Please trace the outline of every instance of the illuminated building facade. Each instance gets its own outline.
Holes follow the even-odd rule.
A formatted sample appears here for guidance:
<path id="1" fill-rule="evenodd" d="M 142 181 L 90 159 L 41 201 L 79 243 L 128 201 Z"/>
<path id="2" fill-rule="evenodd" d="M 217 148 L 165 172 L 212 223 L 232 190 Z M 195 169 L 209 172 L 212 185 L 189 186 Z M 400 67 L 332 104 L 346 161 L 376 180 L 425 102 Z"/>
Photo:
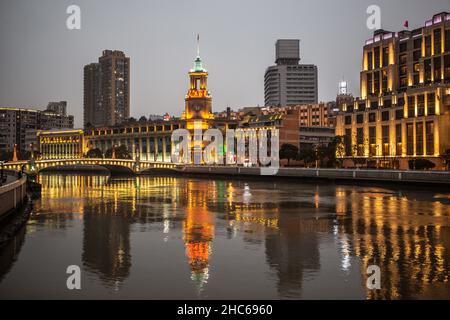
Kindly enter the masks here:
<path id="1" fill-rule="evenodd" d="M 288 106 L 268 107 L 252 109 L 247 115 L 243 116 L 238 127 L 246 132 L 274 129 L 278 129 L 279 141 L 280 148 L 284 144 L 290 144 L 295 146 L 300 149 L 303 147 L 308 147 L 312 144 L 326 144 L 332 140 L 334 136 L 334 125 L 336 117 L 333 103 L 322 103 L 314 104 Z"/>
<path id="2" fill-rule="evenodd" d="M 328 103 L 322 103 L 296 106 L 300 112 L 299 117 L 300 115 L 300 126 L 310 126 L 333 127 L 334 123 L 333 105 Z"/>
<path id="3" fill-rule="evenodd" d="M 448 153 L 450 148 L 450 13 L 443 12 L 435 15 L 420 28 L 410 31 L 390 32 L 378 29 L 372 38 L 366 41 L 363 51 L 363 58 L 360 87 L 361 97 L 351 102 L 344 103 L 337 120 L 336 134 L 345 137 L 345 158 L 350 159 L 358 158 L 369 159 L 376 162 L 378 166 L 394 167 L 404 169 L 408 168 L 408 160 L 419 158 L 427 158 L 435 163 L 437 169 L 443 168 L 442 155 Z M 353 165 L 352 161 L 346 160 L 343 165 Z"/>
<path id="4" fill-rule="evenodd" d="M 201 129 L 203 132 L 208 129 L 219 129 L 224 135 L 227 129 L 240 129 L 245 134 L 246 144 L 251 134 L 259 134 L 265 129 L 270 142 L 271 129 L 278 129 L 280 145 L 284 143 L 292 144 L 299 147 L 300 141 L 299 126 L 332 126 L 333 122 L 330 122 L 331 108 L 329 104 L 324 103 L 305 105 L 268 107 L 261 108 L 257 107 L 249 109 L 256 111 L 243 115 L 236 113 L 232 114 L 229 108 L 226 112 L 213 114 L 212 109 L 212 96 L 207 86 L 208 72 L 203 66 L 203 62 L 198 51 L 192 70 L 188 71 L 189 81 L 188 90 L 185 97 L 185 108 L 180 118 L 170 117 L 143 119 L 136 121 L 123 121 L 114 125 L 90 126 L 84 129 L 84 138 L 81 150 L 84 154 L 93 149 L 98 149 L 104 157 L 111 156 L 112 150 L 121 146 L 125 146 L 131 158 L 144 161 L 161 162 L 172 162 L 172 150 L 177 154 L 177 145 L 171 141 L 173 131 L 179 129 L 188 129 L 191 139 L 189 145 L 192 151 L 199 147 L 203 150 L 208 142 L 197 139 L 194 134 L 195 129 Z M 58 155 L 60 150 L 50 149 L 46 144 L 55 139 L 59 132 L 45 132 L 40 136 L 48 136 L 53 139 L 41 139 L 41 153 L 44 157 L 52 159 Z M 216 151 L 216 160 L 225 156 L 227 146 L 224 140 L 224 149 Z M 195 152 L 191 152 L 191 159 L 194 163 Z M 279 53 L 277 60 L 281 59 L 286 55 Z M 61 158 L 70 158 L 71 152 Z M 60 140 L 62 141 L 66 138 L 64 133 Z M 236 155 L 237 146 L 234 146 Z"/>
<path id="5" fill-rule="evenodd" d="M 179 129 L 188 129 L 192 134 L 195 126 L 204 130 L 211 128 L 216 128 L 224 131 L 228 128 L 232 129 L 237 127 L 237 121 L 219 117 L 214 117 L 212 110 L 212 98 L 211 94 L 207 88 L 207 80 L 208 74 L 207 70 L 203 68 L 203 64 L 198 52 L 194 62 L 194 66 L 189 72 L 189 87 L 185 99 L 185 109 L 180 118 L 169 118 L 132 122 L 126 122 L 113 126 L 99 126 L 85 130 L 85 136 L 87 148 L 90 149 L 98 148 L 104 156 L 111 148 L 125 145 L 130 154 L 133 159 L 139 158 L 140 160 L 160 162 L 171 162 L 171 156 L 173 145 L 171 141 L 171 136 L 173 131 Z"/>
<path id="6" fill-rule="evenodd" d="M 39 141 L 40 155 L 41 159 L 69 159 L 82 158 L 86 150 L 86 148 L 83 130 L 77 129 L 68 130 L 62 129 L 64 130 L 37 131 L 38 143 Z"/>

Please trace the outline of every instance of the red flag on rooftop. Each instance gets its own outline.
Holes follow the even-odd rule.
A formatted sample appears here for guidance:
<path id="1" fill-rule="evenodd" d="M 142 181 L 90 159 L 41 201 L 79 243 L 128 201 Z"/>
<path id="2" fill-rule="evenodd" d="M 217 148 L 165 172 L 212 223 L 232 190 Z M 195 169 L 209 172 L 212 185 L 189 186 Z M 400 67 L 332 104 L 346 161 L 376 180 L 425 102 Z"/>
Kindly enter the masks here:
<path id="1" fill-rule="evenodd" d="M 404 27 L 408 29 L 409 28 L 409 24 L 407 19 L 404 23 Z"/>

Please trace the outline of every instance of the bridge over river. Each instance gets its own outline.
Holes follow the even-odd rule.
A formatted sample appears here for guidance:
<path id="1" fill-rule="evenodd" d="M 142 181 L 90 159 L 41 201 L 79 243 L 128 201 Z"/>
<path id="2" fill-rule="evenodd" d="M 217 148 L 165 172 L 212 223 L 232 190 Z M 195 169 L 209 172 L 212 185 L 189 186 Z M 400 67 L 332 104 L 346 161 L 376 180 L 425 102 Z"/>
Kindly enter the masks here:
<path id="1" fill-rule="evenodd" d="M 141 173 L 147 170 L 154 169 L 170 169 L 175 167 L 175 164 L 169 163 L 156 162 L 127 159 L 117 159 L 83 158 L 78 158 L 74 159 L 55 159 L 37 160 L 33 159 L 26 161 L 5 162 L 2 169 L 20 171 L 24 165 L 26 173 L 37 173 L 43 170 L 67 168 L 84 170 L 89 167 L 101 169 L 102 168 L 110 170 L 115 170 L 132 173 Z"/>

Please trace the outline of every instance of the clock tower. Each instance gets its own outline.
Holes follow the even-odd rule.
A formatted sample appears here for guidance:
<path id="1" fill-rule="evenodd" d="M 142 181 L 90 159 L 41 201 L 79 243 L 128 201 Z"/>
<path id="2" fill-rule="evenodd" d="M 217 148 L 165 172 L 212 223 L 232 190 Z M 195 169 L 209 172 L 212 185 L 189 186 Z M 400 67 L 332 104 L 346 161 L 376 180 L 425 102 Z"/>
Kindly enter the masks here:
<path id="1" fill-rule="evenodd" d="M 185 110 L 182 117 L 187 120 L 202 120 L 213 119 L 212 108 L 212 98 L 210 93 L 207 89 L 207 82 L 208 72 L 203 67 L 199 52 L 199 46 L 198 44 L 197 56 L 194 62 L 194 67 L 189 72 L 189 76 L 190 80 L 189 85 L 189 89 L 185 98 Z M 199 36 L 197 36 L 197 42 L 199 42 Z"/>

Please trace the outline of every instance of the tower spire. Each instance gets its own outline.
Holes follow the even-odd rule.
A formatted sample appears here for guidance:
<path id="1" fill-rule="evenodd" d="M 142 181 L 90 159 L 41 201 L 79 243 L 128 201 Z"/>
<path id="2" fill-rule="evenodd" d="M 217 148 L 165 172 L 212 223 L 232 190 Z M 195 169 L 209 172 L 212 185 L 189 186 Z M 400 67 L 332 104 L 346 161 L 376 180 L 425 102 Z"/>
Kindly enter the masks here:
<path id="1" fill-rule="evenodd" d="M 197 56 L 195 60 L 194 61 L 194 68 L 190 70 L 192 71 L 190 72 L 206 72 L 202 65 L 202 61 L 200 57 L 200 37 L 198 33 L 197 35 Z"/>
<path id="2" fill-rule="evenodd" d="M 200 57 L 200 38 L 198 33 L 197 36 L 197 57 Z"/>

